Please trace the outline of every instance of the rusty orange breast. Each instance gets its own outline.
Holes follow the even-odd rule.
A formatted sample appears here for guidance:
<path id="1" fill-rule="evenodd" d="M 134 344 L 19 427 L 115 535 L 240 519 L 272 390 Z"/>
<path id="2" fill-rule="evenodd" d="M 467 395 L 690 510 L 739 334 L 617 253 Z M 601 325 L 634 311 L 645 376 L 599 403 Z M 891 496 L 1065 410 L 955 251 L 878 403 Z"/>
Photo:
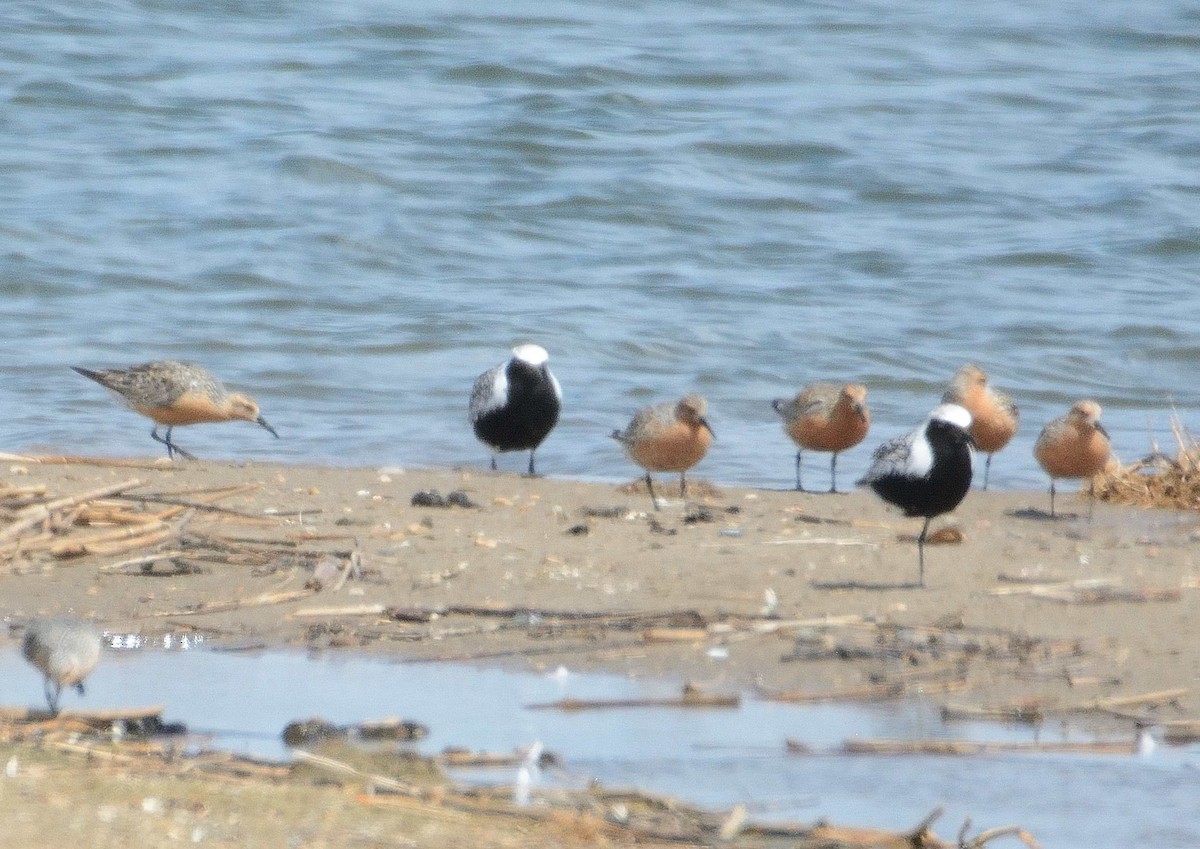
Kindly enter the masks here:
<path id="1" fill-rule="evenodd" d="M 650 471 L 669 472 L 682 472 L 688 470 L 704 457 L 712 442 L 712 433 L 701 425 L 690 425 L 678 421 L 652 436 L 639 440 L 627 449 L 635 462 Z"/>

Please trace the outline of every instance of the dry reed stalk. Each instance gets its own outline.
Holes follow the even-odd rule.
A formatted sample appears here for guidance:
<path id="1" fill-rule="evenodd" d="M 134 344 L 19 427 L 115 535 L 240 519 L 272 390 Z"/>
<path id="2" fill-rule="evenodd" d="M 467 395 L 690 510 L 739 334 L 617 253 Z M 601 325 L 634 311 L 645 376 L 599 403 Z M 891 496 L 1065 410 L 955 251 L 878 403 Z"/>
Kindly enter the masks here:
<path id="1" fill-rule="evenodd" d="M 110 485 L 76 495 L 59 498 L 22 510 L 12 524 L 0 530 L 0 542 L 5 542 L 14 538 L 43 521 L 52 517 L 54 513 L 86 502 L 124 492 L 142 485 L 140 480 L 135 478 L 116 484 Z"/>

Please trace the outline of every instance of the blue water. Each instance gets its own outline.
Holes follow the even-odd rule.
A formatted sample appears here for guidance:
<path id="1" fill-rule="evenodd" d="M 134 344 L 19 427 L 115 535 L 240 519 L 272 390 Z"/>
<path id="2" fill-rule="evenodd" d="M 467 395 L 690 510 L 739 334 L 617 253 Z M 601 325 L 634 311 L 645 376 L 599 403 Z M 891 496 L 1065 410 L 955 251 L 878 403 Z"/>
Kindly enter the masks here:
<path id="1" fill-rule="evenodd" d="M 405 665 L 358 657 L 316 657 L 279 653 L 252 655 L 189 651 L 106 653 L 82 699 L 72 691 L 63 695 L 64 709 L 166 704 L 164 717 L 212 735 L 213 745 L 253 755 L 286 758 L 279 736 L 286 722 L 317 715 L 341 724 L 397 716 L 428 724 L 431 734 L 418 748 L 431 755 L 450 745 L 503 753 L 540 741 L 562 761 L 562 768 L 543 772 L 534 789 L 564 784 L 581 786 L 595 777 L 609 787 L 638 787 L 720 810 L 746 803 L 752 820 L 814 820 L 825 817 L 841 824 L 907 830 L 937 806 L 946 807 L 936 832 L 950 839 L 969 816 L 977 831 L 1002 825 L 1021 824 L 1046 847 L 1089 849 L 1102 846 L 1152 846 L 1162 849 L 1191 849 L 1200 843 L 1195 801 L 1200 790 L 1200 750 L 1158 747 L 1149 757 L 1015 754 L 980 757 L 872 757 L 837 755 L 841 743 L 849 738 L 1034 740 L 1033 730 L 978 724 L 943 725 L 930 704 L 796 706 L 745 699 L 738 710 L 615 710 L 572 713 L 528 710 L 529 704 L 566 698 L 625 698 L 678 696 L 678 682 L 635 682 L 613 676 L 568 674 L 563 678 L 441 664 Z M 11 649 L 0 652 L 0 703 L 40 704 L 40 676 Z M 785 737 L 801 741 L 816 752 L 805 757 L 785 754 Z M 492 771 L 489 781 L 512 784 L 516 770 Z M 1062 730 L 1043 730 L 1040 740 L 1063 740 Z M 1066 739 L 1089 740 L 1082 731 L 1068 729 Z"/>
<path id="2" fill-rule="evenodd" d="M 1100 400 L 1119 455 L 1130 460 L 1169 440 L 1170 411 L 1195 427 L 1200 410 L 1197 265 L 1200 258 L 1200 9 L 1189 3 L 935 2 L 904 10 L 888 3 L 800 4 L 763 0 L 627 3 L 432 3 L 326 0 L 320 3 L 15 0 L 0 11 L 0 450 L 157 455 L 145 422 L 66 368 L 172 358 L 201 362 L 258 399 L 283 440 L 245 424 L 193 428 L 175 438 L 202 457 L 431 466 L 487 462 L 464 420 L 470 382 L 521 340 L 544 344 L 566 393 L 564 419 L 538 455 L 541 472 L 615 480 L 635 473 L 606 435 L 641 405 L 698 389 L 707 396 L 718 443 L 696 473 L 730 483 L 786 487 L 793 453 L 768 403 L 817 378 L 867 383 L 876 424 L 866 444 L 841 460 L 846 481 L 865 467 L 871 446 L 912 426 L 936 402 L 949 375 L 965 361 L 978 361 L 1023 407 L 1023 430 L 991 469 L 998 486 L 1041 486 L 1030 449 L 1040 427 L 1081 396 Z"/>

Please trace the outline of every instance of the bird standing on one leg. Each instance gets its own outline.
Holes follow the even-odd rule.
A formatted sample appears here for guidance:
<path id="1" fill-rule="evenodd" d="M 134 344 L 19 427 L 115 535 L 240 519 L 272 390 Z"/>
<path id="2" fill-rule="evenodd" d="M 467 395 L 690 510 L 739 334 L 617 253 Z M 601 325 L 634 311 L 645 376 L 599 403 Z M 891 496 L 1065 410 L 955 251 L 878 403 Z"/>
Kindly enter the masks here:
<path id="1" fill-rule="evenodd" d="M 967 409 L 973 418 L 970 431 L 975 443 L 976 450 L 987 455 L 982 489 L 987 490 L 992 455 L 1005 447 L 1016 433 L 1019 422 L 1019 409 L 1009 396 L 988 386 L 987 374 L 977 366 L 968 364 L 961 367 L 953 377 L 942 398 L 942 402 L 957 404 Z"/>
<path id="2" fill-rule="evenodd" d="M 72 686 L 82 695 L 84 691 L 83 680 L 96 666 L 100 658 L 101 634 L 88 623 L 77 619 L 36 619 L 26 627 L 22 647 L 23 657 L 43 674 L 44 690 L 50 713 L 57 716 L 59 697 L 64 686 Z"/>
<path id="3" fill-rule="evenodd" d="M 802 389 L 793 399 L 775 399 L 771 405 L 782 417 L 785 431 L 798 446 L 796 457 L 796 490 L 804 491 L 801 478 L 801 461 L 803 449 L 832 452 L 830 493 L 836 493 L 836 462 L 839 453 L 860 443 L 866 436 L 870 423 L 870 415 L 866 403 L 867 387 L 857 384 L 849 384 L 839 387 L 830 383 L 816 383 Z"/>
<path id="4" fill-rule="evenodd" d="M 686 472 L 704 457 L 713 439 L 713 432 L 706 418 L 707 405 L 705 399 L 697 394 L 689 394 L 677 402 L 668 402 L 646 407 L 637 412 L 625 430 L 614 430 L 612 435 L 622 446 L 632 461 L 646 470 L 646 481 L 655 510 L 659 509 L 653 490 L 651 472 L 679 472 L 681 498 L 686 496 Z"/>
<path id="5" fill-rule="evenodd" d="M 72 366 L 73 370 L 114 392 L 133 410 L 153 420 L 152 438 L 166 445 L 169 459 L 177 453 L 188 460 L 196 458 L 171 441 L 173 426 L 241 420 L 257 423 L 278 438 L 278 434 L 263 418 L 255 401 L 245 395 L 228 393 L 220 381 L 208 371 L 195 365 L 173 361 L 155 361 L 123 369 L 93 370 Z M 166 425 L 165 438 L 158 435 L 159 425 Z"/>
<path id="6" fill-rule="evenodd" d="M 931 518 L 955 510 L 969 490 L 972 477 L 972 438 L 968 431 L 972 417 L 965 408 L 954 404 L 942 404 L 934 409 L 919 427 L 907 434 L 884 443 L 874 452 L 872 465 L 857 485 L 869 485 L 883 500 L 900 507 L 905 516 L 920 516 L 925 520 L 918 538 L 919 564 L 919 586 L 924 586 L 924 546 Z"/>
<path id="7" fill-rule="evenodd" d="M 1108 434 L 1099 420 L 1102 411 L 1100 404 L 1090 400 L 1081 400 L 1074 404 L 1066 414 L 1055 419 L 1044 427 L 1035 445 L 1034 454 L 1040 465 L 1050 477 L 1050 516 L 1055 517 L 1055 479 L 1060 478 L 1092 478 L 1090 486 L 1089 520 L 1094 506 L 1095 487 L 1094 476 L 1105 469 L 1111 454 L 1111 444 Z"/>
<path id="8" fill-rule="evenodd" d="M 562 394 L 560 385 L 548 367 L 548 353 L 538 345 L 526 344 L 513 348 L 511 359 L 481 374 L 474 383 L 469 404 L 469 415 L 476 437 L 492 450 L 491 469 L 496 470 L 496 452 L 530 451 L 528 474 L 535 475 L 534 453 L 557 423 L 560 414 Z"/>

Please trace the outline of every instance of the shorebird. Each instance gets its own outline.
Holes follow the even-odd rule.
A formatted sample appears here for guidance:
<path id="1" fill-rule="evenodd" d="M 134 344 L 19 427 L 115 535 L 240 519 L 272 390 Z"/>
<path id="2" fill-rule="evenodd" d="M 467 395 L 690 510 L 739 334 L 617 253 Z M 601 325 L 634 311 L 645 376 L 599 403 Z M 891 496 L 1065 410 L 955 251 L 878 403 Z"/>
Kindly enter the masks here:
<path id="1" fill-rule="evenodd" d="M 492 450 L 491 469 L 497 470 L 496 452 L 530 451 L 528 474 L 535 475 L 534 453 L 559 420 L 562 396 L 560 384 L 548 368 L 548 352 L 536 344 L 524 344 L 512 349 L 512 358 L 481 374 L 474 383 L 469 404 L 469 415 L 476 437 Z"/>
<path id="2" fill-rule="evenodd" d="M 823 382 L 804 387 L 792 400 L 776 399 L 771 405 L 782 418 L 785 431 L 798 447 L 796 455 L 796 490 L 804 491 L 801 478 L 801 459 L 803 449 L 832 452 L 830 493 L 836 493 L 836 461 L 839 453 L 861 443 L 869 430 L 870 416 L 866 403 L 867 387 L 857 384 L 837 385 Z"/>
<path id="3" fill-rule="evenodd" d="M 175 361 L 154 361 L 123 369 L 94 370 L 73 366 L 73 370 L 112 391 L 132 409 L 156 422 L 151 434 L 152 438 L 166 446 L 169 459 L 177 453 L 187 459 L 195 460 L 194 456 L 171 441 L 172 427 L 192 424 L 244 420 L 259 424 L 278 439 L 278 434 L 263 418 L 255 401 L 245 395 L 228 393 L 220 381 L 203 367 Z M 160 425 L 166 425 L 165 437 L 160 437 L 157 430 Z"/>
<path id="4" fill-rule="evenodd" d="M 857 485 L 868 485 L 884 500 L 901 508 L 905 516 L 924 517 L 924 524 L 918 537 L 919 563 L 919 586 L 924 586 L 924 567 L 923 550 L 931 518 L 955 510 L 968 492 L 972 477 L 972 439 L 969 433 L 971 415 L 964 407 L 954 404 L 942 404 L 935 408 L 921 425 L 910 433 L 884 443 L 874 452 L 872 465 Z"/>
<path id="5" fill-rule="evenodd" d="M 967 409 L 972 417 L 970 432 L 975 442 L 976 450 L 987 455 L 982 489 L 987 490 L 988 481 L 993 454 L 1004 448 L 1015 434 L 1019 423 L 1019 409 L 1009 396 L 989 387 L 987 375 L 980 367 L 968 363 L 957 370 L 942 398 L 942 402 L 957 404 Z"/>
<path id="6" fill-rule="evenodd" d="M 1104 470 L 1111 453 L 1111 445 L 1108 434 L 1099 420 L 1102 408 L 1093 400 L 1082 400 L 1075 403 L 1066 414 L 1055 419 L 1043 428 L 1034 448 L 1035 457 L 1050 477 L 1050 516 L 1055 517 L 1055 478 L 1091 478 L 1089 512 L 1090 519 L 1094 505 L 1094 476 Z"/>
<path id="7" fill-rule="evenodd" d="M 614 430 L 611 436 L 620 443 L 631 460 L 646 470 L 646 482 L 655 510 L 659 509 L 653 490 L 651 472 L 679 472 L 681 497 L 686 496 L 686 472 L 704 457 L 713 439 L 713 433 L 706 418 L 707 404 L 704 398 L 697 394 L 689 394 L 677 402 L 668 402 L 646 407 L 638 411 L 624 430 Z"/>
<path id="8" fill-rule="evenodd" d="M 59 697 L 64 686 L 73 686 L 82 696 L 84 692 L 83 680 L 95 667 L 100 659 L 101 635 L 93 626 L 79 619 L 34 619 L 26 628 L 23 640 L 22 651 L 24 658 L 42 673 L 44 680 L 44 690 L 50 713 L 57 716 Z"/>

